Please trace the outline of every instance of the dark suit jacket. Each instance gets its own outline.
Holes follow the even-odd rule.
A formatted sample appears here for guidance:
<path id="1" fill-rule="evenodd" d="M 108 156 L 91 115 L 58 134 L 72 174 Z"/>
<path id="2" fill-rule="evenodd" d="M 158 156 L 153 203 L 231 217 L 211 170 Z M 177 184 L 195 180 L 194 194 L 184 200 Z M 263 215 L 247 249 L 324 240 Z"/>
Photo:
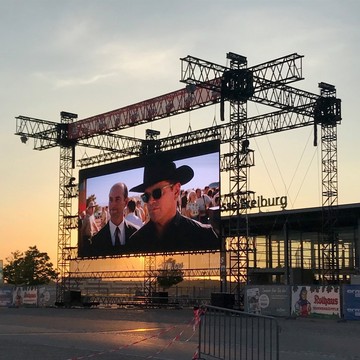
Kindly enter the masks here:
<path id="1" fill-rule="evenodd" d="M 188 218 L 178 213 L 177 213 L 175 217 L 172 219 L 164 233 L 161 237 L 157 234 L 154 223 L 151 220 L 130 237 L 129 247 L 133 253 L 162 252 L 174 252 L 200 250 L 220 250 L 220 240 L 211 225 L 203 224 L 197 221 Z"/>
<path id="2" fill-rule="evenodd" d="M 138 227 L 125 220 L 124 219 L 125 231 L 125 244 L 118 247 L 113 246 L 112 243 L 109 223 L 106 224 L 97 234 L 92 237 L 92 241 L 89 252 L 91 253 L 87 256 L 99 256 L 116 255 L 126 253 L 128 253 L 129 239 L 132 234 L 138 230 Z"/>

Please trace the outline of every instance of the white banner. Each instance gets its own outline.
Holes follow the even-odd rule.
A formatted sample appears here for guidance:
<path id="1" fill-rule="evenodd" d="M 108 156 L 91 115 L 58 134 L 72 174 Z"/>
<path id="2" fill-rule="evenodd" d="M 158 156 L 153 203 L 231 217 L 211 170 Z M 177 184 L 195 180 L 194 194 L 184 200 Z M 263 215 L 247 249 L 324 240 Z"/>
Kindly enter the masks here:
<path id="1" fill-rule="evenodd" d="M 37 287 L 15 287 L 13 293 L 13 305 L 17 307 L 24 305 L 32 305 L 36 306 L 38 297 L 37 294 Z"/>
<path id="2" fill-rule="evenodd" d="M 37 293 L 37 287 L 26 287 L 24 288 L 23 299 L 23 304 L 26 305 L 37 305 L 38 298 Z"/>

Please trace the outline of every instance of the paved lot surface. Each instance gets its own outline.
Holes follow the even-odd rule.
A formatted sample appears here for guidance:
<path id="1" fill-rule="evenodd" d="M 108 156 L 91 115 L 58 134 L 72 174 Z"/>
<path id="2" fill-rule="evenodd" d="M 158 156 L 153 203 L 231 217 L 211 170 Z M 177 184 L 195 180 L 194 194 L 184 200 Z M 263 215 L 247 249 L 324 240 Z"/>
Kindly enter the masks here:
<path id="1" fill-rule="evenodd" d="M 360 360 L 360 321 L 341 321 L 320 319 L 300 318 L 295 319 L 280 319 L 279 323 L 281 327 L 280 340 L 280 360 Z"/>
<path id="2" fill-rule="evenodd" d="M 0 308 L 0 359 L 52 359 L 56 360 L 77 359 L 93 359 L 97 360 L 120 359 L 171 359 L 176 360 L 191 359 L 197 345 L 197 338 L 192 330 L 192 310 L 178 310 L 158 309 L 154 310 L 114 309 L 52 309 L 30 308 Z"/>
<path id="3" fill-rule="evenodd" d="M 79 359 L 109 360 L 114 359 L 138 360 L 144 359 L 167 360 L 183 360 L 192 359 L 197 347 L 197 332 L 194 333 L 192 323 L 193 314 L 191 309 L 174 310 L 168 309 L 137 310 L 133 309 L 52 309 L 30 308 L 0 308 L 0 359 L 12 360 L 23 359 L 52 359 L 56 360 Z M 278 319 L 282 330 L 280 336 L 280 360 L 360 360 L 360 322 L 345 322 L 329 320 L 298 319 L 294 320 Z"/>

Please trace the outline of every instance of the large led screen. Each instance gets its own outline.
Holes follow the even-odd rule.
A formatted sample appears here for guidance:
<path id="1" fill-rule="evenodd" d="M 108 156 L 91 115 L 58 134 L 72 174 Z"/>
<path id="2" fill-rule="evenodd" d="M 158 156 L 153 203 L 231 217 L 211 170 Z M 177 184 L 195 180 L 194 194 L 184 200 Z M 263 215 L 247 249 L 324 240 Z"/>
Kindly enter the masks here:
<path id="1" fill-rule="evenodd" d="M 160 152 L 146 156 L 82 170 L 79 173 L 79 210 L 78 257 L 104 257 L 113 256 L 203 251 L 215 251 L 220 249 L 219 182 L 219 142 L 209 142 L 165 152 Z"/>

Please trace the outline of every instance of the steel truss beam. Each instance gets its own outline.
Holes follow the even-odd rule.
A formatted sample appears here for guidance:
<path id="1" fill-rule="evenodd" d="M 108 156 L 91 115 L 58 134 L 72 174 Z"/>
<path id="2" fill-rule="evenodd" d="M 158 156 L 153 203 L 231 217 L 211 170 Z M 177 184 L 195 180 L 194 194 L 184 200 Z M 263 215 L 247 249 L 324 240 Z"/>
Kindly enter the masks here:
<path id="1" fill-rule="evenodd" d="M 220 80 L 224 71 L 230 70 L 224 66 L 213 65 L 202 79 L 205 83 L 194 80 L 192 85 L 201 85 L 202 87 L 189 86 L 183 89 L 145 101 L 109 112 L 71 123 L 67 125 L 67 139 L 73 141 L 82 146 L 104 150 L 111 150 L 125 148 L 133 148 L 139 146 L 137 140 L 110 133 L 132 126 L 138 125 L 211 105 L 220 101 L 221 91 Z M 299 112 L 305 111 L 307 115 L 313 116 L 307 105 L 314 102 L 319 96 L 284 85 L 302 79 L 302 65 L 301 60 L 303 56 L 292 54 L 248 69 L 254 73 L 254 96 L 252 100 L 283 109 L 291 110 Z M 41 150 L 59 145 L 59 124 L 52 122 L 18 115 L 16 135 L 32 137 L 41 143 L 34 148 Z M 186 72 L 182 72 L 183 81 L 190 81 L 187 72 L 193 74 L 197 71 L 193 68 L 189 67 Z M 197 65 L 205 62 L 198 59 L 193 64 Z M 210 78 L 210 74 L 214 74 L 215 78 Z"/>
<path id="2" fill-rule="evenodd" d="M 39 119 L 32 118 L 24 116 L 17 116 L 16 119 L 16 130 L 15 135 L 21 136 L 25 142 L 30 138 L 34 138 L 35 144 L 34 149 L 46 149 L 58 146 L 58 123 L 48 121 Z M 40 146 L 36 145 L 39 141 Z"/>
<path id="3" fill-rule="evenodd" d="M 85 139 L 106 132 L 112 132 L 175 115 L 190 111 L 207 106 L 212 105 L 220 101 L 220 94 L 206 89 L 200 88 L 195 89 L 191 88 L 185 88 L 165 95 L 102 114 L 98 115 L 76 122 L 69 127 L 69 138 L 76 140 L 81 139 Z"/>
<path id="4" fill-rule="evenodd" d="M 266 114 L 260 115 L 246 119 L 248 134 L 248 138 L 250 138 L 298 128 L 315 124 L 313 118 L 302 113 L 297 113 L 286 110 L 280 110 Z M 161 139 L 159 139 L 160 143 L 160 149 L 163 151 L 179 148 L 188 145 L 196 144 L 208 141 L 221 139 L 222 143 L 226 143 L 231 141 L 236 127 L 235 123 L 224 123 L 219 125 L 214 126 Z M 127 158 L 130 156 L 138 156 L 141 152 L 141 146 L 136 146 L 135 148 L 116 150 L 88 157 L 77 161 L 78 167 L 86 167 L 98 164 Z M 314 109 L 314 103 L 308 106 Z"/>
<path id="5" fill-rule="evenodd" d="M 137 156 L 141 153 L 142 143 L 143 140 L 135 138 L 110 133 L 108 134 L 103 134 L 79 141 L 76 145 L 87 147 L 104 151 L 103 153 L 78 160 L 77 165 L 81 167 L 86 167 L 115 160 L 133 156 Z M 294 112 L 287 109 L 247 118 L 248 137 L 254 137 L 297 128 L 314 124 L 313 116 L 308 116 L 313 112 L 315 104 L 312 103 L 298 108 L 298 112 Z M 21 116 L 17 118 L 16 135 L 29 137 L 35 139 L 34 150 L 44 150 L 53 147 L 58 146 L 58 138 L 57 123 Z M 224 142 L 230 141 L 234 128 L 234 124 L 230 123 L 226 123 L 191 132 L 168 137 L 160 140 L 160 146 L 162 150 L 172 149 L 183 146 L 187 144 L 194 144 L 209 140 L 222 138 Z M 43 126 L 48 129 L 44 130 Z"/>
<path id="6" fill-rule="evenodd" d="M 34 138 L 34 150 L 43 150 L 54 147 L 59 146 L 61 143 L 60 133 L 61 125 L 58 123 L 22 116 L 18 116 L 16 119 L 16 131 L 15 135 L 22 136 L 28 138 Z M 106 151 L 116 151 L 120 149 L 129 155 L 139 154 L 142 143 L 141 139 L 110 133 L 103 133 L 96 136 L 73 141 L 75 145 Z M 66 123 L 65 125 L 67 128 L 70 124 Z"/>
<path id="7" fill-rule="evenodd" d="M 210 90 L 219 90 L 220 83 L 224 73 L 230 69 L 230 68 L 207 61 L 192 56 L 181 58 L 181 81 L 187 84 L 197 85 Z M 294 53 L 289 55 L 248 68 L 247 69 L 252 72 L 255 77 L 264 81 L 280 83 L 291 83 L 302 79 L 302 60 L 303 56 Z M 239 59 L 234 60 L 237 55 L 238 54 L 228 53 L 229 56 L 235 55 L 232 61 L 238 61 Z M 242 61 L 247 58 L 243 57 L 239 60 Z"/>
<path id="8" fill-rule="evenodd" d="M 147 277 L 156 278 L 157 274 L 157 271 L 154 267 L 152 270 L 148 269 L 140 270 L 112 271 L 108 271 L 74 272 L 68 273 L 68 276 L 73 279 L 130 279 L 130 278 L 137 279 L 143 279 Z M 182 269 L 185 278 L 201 278 L 213 276 L 218 276 L 219 272 L 219 268 L 201 268 L 197 269 Z"/>
<path id="9" fill-rule="evenodd" d="M 78 121 L 69 126 L 69 139 L 76 140 L 88 138 L 106 132 L 112 132 L 182 113 L 211 105 L 220 101 L 221 94 L 220 81 L 224 73 L 228 68 L 214 64 L 208 68 L 207 74 L 201 79 L 207 83 L 208 89 L 203 83 L 201 87 L 192 86 L 201 82 L 195 82 L 185 88 L 148 100 Z M 292 54 L 248 69 L 254 73 L 256 92 L 270 91 L 273 86 L 283 84 L 294 82 L 302 79 L 302 56 L 296 54 Z M 266 98 L 273 104 L 276 104 L 275 99 L 288 98 L 292 96 L 281 96 L 280 93 L 275 96 L 266 94 Z M 189 78 L 184 70 L 182 72 L 182 82 Z M 200 63 L 205 61 L 197 59 L 195 66 Z M 283 87 L 282 91 L 293 91 Z M 196 59 L 192 57 L 187 57 L 190 59 Z M 259 94 L 256 98 L 260 98 Z"/>
<path id="10" fill-rule="evenodd" d="M 252 74 L 253 88 L 253 94 L 247 98 L 248 100 L 282 109 L 291 110 L 297 112 L 305 111 L 305 115 L 314 116 L 308 105 L 312 104 L 318 99 L 318 95 L 291 87 L 286 84 L 302 80 L 302 56 L 297 54 L 293 54 L 269 62 L 245 69 Z M 215 64 L 196 58 L 189 56 L 182 59 L 182 74 L 181 81 L 194 86 L 198 86 L 221 93 L 221 81 L 223 74 L 229 71 L 229 68 Z"/>

